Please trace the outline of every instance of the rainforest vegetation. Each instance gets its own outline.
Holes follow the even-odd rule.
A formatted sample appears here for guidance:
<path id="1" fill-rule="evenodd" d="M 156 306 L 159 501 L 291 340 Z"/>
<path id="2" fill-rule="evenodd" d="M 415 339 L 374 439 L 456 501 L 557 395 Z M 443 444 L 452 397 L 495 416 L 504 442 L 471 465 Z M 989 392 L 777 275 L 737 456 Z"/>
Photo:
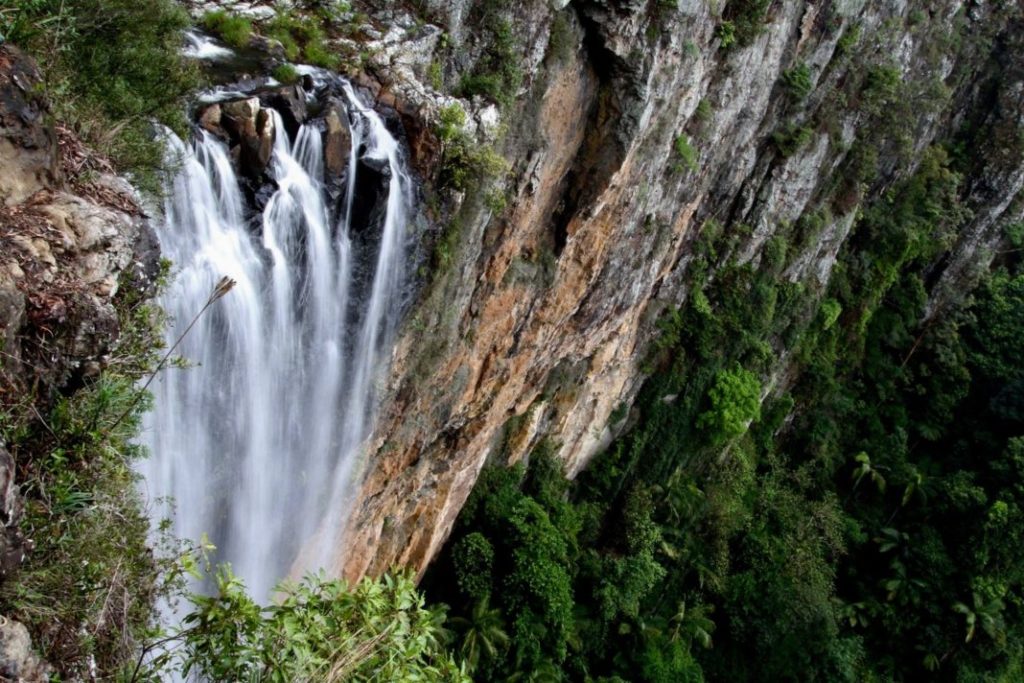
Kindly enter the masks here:
<path id="1" fill-rule="evenodd" d="M 457 646 L 477 680 L 579 680 L 720 681 L 1017 680 L 1023 675 L 1024 634 L 1021 630 L 1024 526 L 1024 356 L 1024 275 L 1015 248 L 958 305 L 927 315 L 926 272 L 965 217 L 956 158 L 935 147 L 916 173 L 863 213 L 820 306 L 777 275 L 780 264 L 767 258 L 757 267 L 726 262 L 714 287 L 703 287 L 697 274 L 687 306 L 666 312 L 647 383 L 633 411 L 636 425 L 570 483 L 542 445 L 533 451 L 528 466 L 492 467 L 481 477 L 440 560 L 424 581 L 430 599 L 449 603 Z M 759 402 L 775 339 L 795 336 L 799 379 L 786 391 Z M 724 231 L 706 226 L 698 252 L 709 266 L 726 254 Z M 1020 241 L 1018 225 L 1011 227 L 1010 244 Z"/>
<path id="2" fill-rule="evenodd" d="M 964 183 L 976 139 L 989 133 L 968 118 L 960 134 L 928 149 L 915 169 L 857 208 L 877 164 L 877 150 L 908 133 L 892 120 L 852 143 L 851 162 L 836 171 L 834 196 L 774 232 L 759 259 L 741 261 L 736 246 L 751 228 L 707 218 L 695 233 L 687 299 L 662 309 L 639 397 L 612 417 L 628 427 L 571 482 L 553 456 L 555 441 L 543 439 L 523 464 L 485 468 L 441 553 L 419 584 L 401 571 L 351 585 L 319 575 L 283 585 L 276 601 L 259 606 L 227 568 L 206 565 L 207 550 L 149 534 L 131 463 L 145 455 L 135 442 L 148 399 L 136 389 L 161 359 L 161 312 L 126 288 L 116 302 L 123 334 L 113 364 L 72 392 L 4 383 L 0 432 L 15 460 L 27 505 L 23 526 L 36 545 L 18 572 L 0 585 L 0 612 L 28 625 L 35 646 L 65 680 L 84 679 L 97 666 L 116 680 L 157 680 L 171 668 L 215 680 L 725 681 L 1024 681 L 1024 231 L 1024 224 L 1009 225 L 995 263 L 939 309 L 931 308 L 931 277 L 970 215 Z M 185 102 L 202 79 L 179 55 L 181 32 L 192 20 L 171 0 L 0 1 L 0 33 L 38 58 L 57 120 L 106 153 L 144 189 L 158 192 L 163 149 L 152 134 L 153 121 L 184 131 Z M 456 94 L 489 98 L 508 109 L 523 76 L 514 63 L 509 24 L 483 12 L 497 47 L 458 82 Z M 505 172 L 504 161 L 466 137 L 461 107 L 442 112 L 442 142 L 448 144 L 441 185 L 461 192 L 474 174 Z M 817 292 L 782 275 L 835 215 L 856 214 L 829 285 Z M 320 24 L 283 18 L 268 28 L 296 59 L 337 67 L 336 56 L 324 53 Z M 770 2 L 730 2 L 719 28 L 722 50 L 739 50 L 755 39 Z M 898 116 L 898 85 L 882 67 L 865 70 L 860 98 L 882 118 Z M 203 24 L 231 44 L 243 44 L 253 27 L 225 14 L 210 14 Z M 801 63 L 783 75 L 786 97 L 798 103 L 812 91 L 808 67 Z M 783 159 L 806 144 L 810 129 L 794 125 L 769 138 Z M 675 173 L 699 171 L 693 139 L 673 136 Z M 154 604 L 176 602 L 187 616 L 176 633 L 157 623 Z M 207 577 L 210 594 L 187 595 L 186 577 Z M 443 243 L 433 266 L 448 266 L 454 245 Z"/>

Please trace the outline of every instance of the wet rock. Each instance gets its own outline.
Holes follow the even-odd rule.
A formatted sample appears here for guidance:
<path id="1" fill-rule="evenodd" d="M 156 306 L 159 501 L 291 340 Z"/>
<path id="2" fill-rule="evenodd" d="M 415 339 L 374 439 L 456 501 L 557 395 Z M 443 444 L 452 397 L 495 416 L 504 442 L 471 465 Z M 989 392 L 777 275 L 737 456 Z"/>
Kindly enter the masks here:
<path id="1" fill-rule="evenodd" d="M 201 127 L 209 132 L 219 136 L 224 136 L 225 132 L 221 125 L 222 109 L 220 104 L 216 103 L 209 106 L 199 114 L 198 122 Z"/>
<path id="2" fill-rule="evenodd" d="M 223 103 L 221 106 L 223 127 L 236 140 L 253 139 L 257 137 L 257 115 L 261 108 L 259 99 L 255 97 Z"/>
<path id="3" fill-rule="evenodd" d="M 263 54 L 269 59 L 279 61 L 284 61 L 286 57 L 285 49 L 282 43 L 278 40 L 260 35 L 254 32 L 251 36 L 249 42 L 249 47 L 254 50 Z"/>
<path id="4" fill-rule="evenodd" d="M 381 231 L 373 229 L 382 224 L 386 210 L 390 171 L 387 161 L 364 156 L 358 162 L 359 168 L 357 172 L 352 205 L 353 222 L 351 228 L 353 234 L 363 234 L 376 235 Z"/>
<path id="5" fill-rule="evenodd" d="M 258 97 L 251 97 L 212 105 L 200 114 L 200 125 L 203 125 L 203 119 L 209 117 L 211 121 L 217 114 L 211 111 L 218 107 L 220 115 L 218 124 L 210 131 L 226 137 L 231 145 L 231 157 L 241 175 L 251 179 L 261 178 L 269 163 L 272 155 L 274 137 L 276 133 L 273 116 L 261 103 Z"/>
<path id="6" fill-rule="evenodd" d="M 254 151 L 254 158 L 252 161 L 257 167 L 261 171 L 266 168 L 270 161 L 272 155 L 274 139 L 276 133 L 274 119 L 267 110 L 261 110 L 257 117 L 257 136 L 256 145 Z"/>
<path id="7" fill-rule="evenodd" d="M 334 101 L 330 105 L 324 118 L 325 123 L 324 142 L 324 156 L 325 166 L 329 174 L 340 175 L 347 167 L 351 151 L 352 140 L 347 117 L 343 106 L 340 101 Z"/>
<path id="8" fill-rule="evenodd" d="M 306 102 L 306 93 L 301 85 L 296 84 L 288 87 L 278 89 L 262 96 L 268 105 L 279 112 L 288 134 L 294 139 L 301 125 L 307 121 L 308 113 Z"/>

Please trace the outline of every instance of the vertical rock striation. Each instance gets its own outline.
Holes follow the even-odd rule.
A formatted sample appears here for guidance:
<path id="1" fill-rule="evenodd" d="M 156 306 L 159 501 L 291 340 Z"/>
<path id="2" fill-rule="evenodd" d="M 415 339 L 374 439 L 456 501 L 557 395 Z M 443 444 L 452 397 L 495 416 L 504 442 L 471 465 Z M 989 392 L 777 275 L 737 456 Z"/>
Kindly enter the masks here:
<path id="1" fill-rule="evenodd" d="M 502 151 L 513 168 L 504 184 L 508 209 L 496 210 L 472 196 L 458 196 L 441 219 L 461 227 L 453 266 L 436 275 L 412 315 L 396 350 L 387 386 L 390 395 L 369 450 L 348 527 L 346 575 L 354 577 L 402 563 L 421 571 L 443 543 L 480 470 L 488 460 L 518 461 L 543 433 L 555 439 L 567 473 L 577 474 L 629 421 L 610 422 L 615 409 L 629 404 L 644 380 L 643 362 L 662 310 L 683 301 L 695 242 L 710 225 L 721 226 L 729 252 L 738 262 L 759 262 L 769 241 L 810 216 L 817 216 L 818 233 L 794 242 L 782 277 L 820 297 L 862 204 L 874 201 L 915 168 L 929 147 L 968 128 L 982 132 L 972 144 L 973 166 L 965 185 L 973 215 L 947 256 L 933 267 L 932 313 L 990 261 L 1006 225 L 1024 214 L 1024 49 L 1024 24 L 1019 7 L 955 2 L 775 2 L 763 16 L 743 17 L 748 3 L 643 3 L 624 0 L 576 0 L 563 9 L 536 0 L 504 11 L 518 44 L 522 82 L 503 118 Z M 455 42 L 446 73 L 467 72 L 478 55 L 457 43 L 480 31 L 472 3 L 438 3 L 431 16 Z M 397 68 L 399 48 L 382 47 L 372 62 L 386 92 L 419 99 L 425 117 L 447 100 L 415 81 L 416 69 Z M 778 361 L 768 384 L 777 390 L 788 382 L 786 343 L 772 343 Z M 757 29 L 737 32 L 730 46 L 726 23 Z M 478 97 L 469 107 L 477 113 L 485 106 Z"/>

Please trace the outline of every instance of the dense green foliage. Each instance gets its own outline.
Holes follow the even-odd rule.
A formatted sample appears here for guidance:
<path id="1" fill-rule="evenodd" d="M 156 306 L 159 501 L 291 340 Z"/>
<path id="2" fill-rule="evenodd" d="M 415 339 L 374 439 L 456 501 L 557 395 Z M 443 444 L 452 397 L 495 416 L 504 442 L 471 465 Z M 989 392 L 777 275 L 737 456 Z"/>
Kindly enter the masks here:
<path id="1" fill-rule="evenodd" d="M 152 122 L 156 121 L 184 133 L 184 97 L 198 85 L 197 70 L 180 55 L 183 29 L 190 24 L 186 11 L 174 0 L 77 0 L 71 3 L 60 0 L 0 0 L 0 36 L 26 50 L 39 61 L 57 118 L 72 126 L 88 143 L 110 156 L 121 170 L 133 172 L 135 182 L 146 190 L 157 192 L 160 186 L 157 172 L 164 163 L 162 145 L 153 137 Z"/>
<path id="2" fill-rule="evenodd" d="M 359 681 L 389 683 L 393 681 L 469 681 L 467 675 L 443 649 L 443 613 L 424 608 L 424 598 L 417 591 L 411 577 L 386 575 L 379 580 L 365 579 L 351 587 L 340 581 L 311 576 L 300 582 L 280 585 L 275 603 L 261 607 L 247 595 L 240 580 L 222 567 L 217 576 L 218 591 L 213 597 L 195 596 L 195 610 L 186 617 L 178 651 L 170 658 L 183 675 L 198 674 L 212 681 L 245 680 L 287 683 L 294 681 Z"/>
<path id="3" fill-rule="evenodd" d="M 782 229 L 766 246 L 759 265 L 734 261 L 745 228 L 706 223 L 694 246 L 690 299 L 683 308 L 666 310 L 649 365 L 653 373 L 637 402 L 638 426 L 601 456 L 571 485 L 541 448 L 532 454 L 530 468 L 487 470 L 456 525 L 451 542 L 427 579 L 428 595 L 451 603 L 458 623 L 487 622 L 457 635 L 479 681 L 543 676 L 551 680 L 739 681 L 1014 680 L 1021 676 L 1024 641 L 1019 611 L 1024 595 L 1021 537 L 1024 483 L 1024 397 L 1024 277 L 1016 261 L 1003 262 L 975 291 L 929 317 L 925 315 L 927 270 L 951 245 L 951 237 L 970 215 L 960 199 L 962 178 L 945 150 L 933 148 L 915 173 L 862 212 L 826 293 L 814 295 L 776 275 L 835 218 L 823 208 Z M 771 393 L 761 405 L 762 379 L 776 362 L 773 348 L 782 342 L 791 349 L 799 378 L 786 394 Z M 482 632 L 491 633 L 488 649 L 474 645 Z M 890 80 L 881 72 L 873 79 L 883 92 Z M 703 288 L 713 267 L 716 283 Z"/>

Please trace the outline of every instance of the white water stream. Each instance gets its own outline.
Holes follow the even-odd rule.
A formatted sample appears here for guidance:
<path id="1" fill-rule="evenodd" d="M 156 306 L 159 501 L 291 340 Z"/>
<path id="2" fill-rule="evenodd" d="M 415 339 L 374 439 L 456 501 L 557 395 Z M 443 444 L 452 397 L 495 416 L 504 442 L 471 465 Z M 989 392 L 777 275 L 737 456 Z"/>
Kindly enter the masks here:
<path id="1" fill-rule="evenodd" d="M 164 370 L 151 387 L 157 403 L 145 422 L 144 437 L 152 453 L 141 467 L 149 500 L 171 499 L 153 514 L 172 518 L 175 535 L 196 541 L 205 533 L 218 548 L 215 560 L 229 562 L 257 598 L 264 598 L 276 583 L 291 572 L 337 566 L 340 530 L 348 510 L 350 475 L 374 416 L 374 382 L 389 356 L 406 263 L 403 252 L 411 188 L 396 142 L 378 115 L 365 106 L 345 84 L 352 143 L 345 193 L 332 205 L 325 187 L 321 132 L 309 123 L 290 141 L 280 116 L 274 111 L 276 136 L 270 170 L 278 186 L 261 215 L 261 229 L 247 225 L 243 196 L 224 143 L 203 131 L 191 146 L 174 139 L 172 145 L 183 160 L 166 199 L 164 224 L 158 232 L 163 254 L 174 262 L 174 278 L 159 300 L 171 318 L 166 341 L 171 345 L 201 308 L 222 275 L 238 284 L 201 317 L 178 350 L 194 366 Z M 384 169 L 386 204 L 382 219 L 370 222 L 373 239 L 353 239 L 353 202 L 358 176 L 368 166 Z"/>

